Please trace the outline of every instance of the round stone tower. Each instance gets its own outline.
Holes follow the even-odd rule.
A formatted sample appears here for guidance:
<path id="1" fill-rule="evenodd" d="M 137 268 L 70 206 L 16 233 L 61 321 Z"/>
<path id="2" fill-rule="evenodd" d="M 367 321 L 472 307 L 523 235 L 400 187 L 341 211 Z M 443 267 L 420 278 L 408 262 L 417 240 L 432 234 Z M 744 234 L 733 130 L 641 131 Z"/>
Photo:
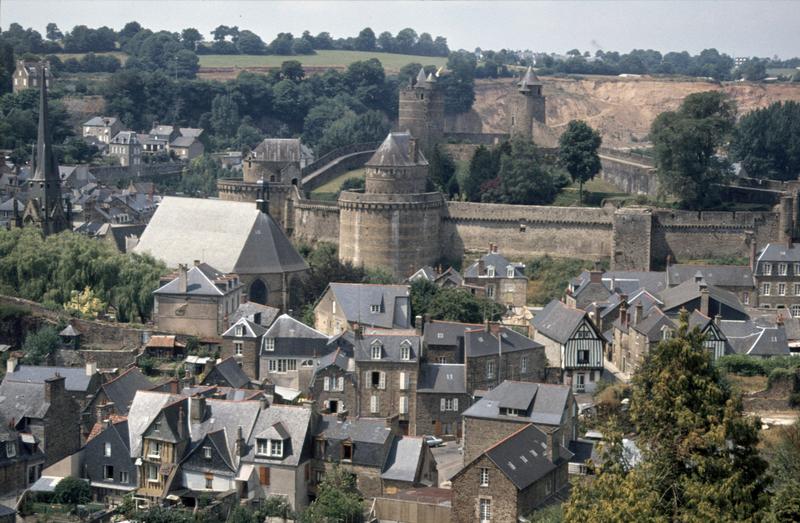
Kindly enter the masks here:
<path id="1" fill-rule="evenodd" d="M 509 96 L 508 105 L 508 126 L 511 137 L 520 137 L 530 141 L 535 138 L 534 127 L 538 124 L 546 126 L 545 98 L 542 92 L 542 84 L 530 66 L 518 85 L 517 91 Z"/>
<path id="2" fill-rule="evenodd" d="M 407 132 L 392 132 L 366 164 L 366 184 L 364 193 L 342 191 L 338 201 L 340 211 L 339 230 L 339 256 L 341 260 L 371 268 L 386 268 L 398 277 L 406 277 L 421 266 L 433 264 L 441 255 L 439 233 L 444 200 L 440 192 L 425 192 L 428 174 L 428 163 L 415 138 Z"/>
<path id="3" fill-rule="evenodd" d="M 444 132 L 444 96 L 433 74 L 425 75 L 424 69 L 420 69 L 415 81 L 399 91 L 399 106 L 398 129 L 402 131 L 407 131 L 418 140 L 418 145 L 425 154 L 431 154 L 434 146 L 443 140 Z"/>

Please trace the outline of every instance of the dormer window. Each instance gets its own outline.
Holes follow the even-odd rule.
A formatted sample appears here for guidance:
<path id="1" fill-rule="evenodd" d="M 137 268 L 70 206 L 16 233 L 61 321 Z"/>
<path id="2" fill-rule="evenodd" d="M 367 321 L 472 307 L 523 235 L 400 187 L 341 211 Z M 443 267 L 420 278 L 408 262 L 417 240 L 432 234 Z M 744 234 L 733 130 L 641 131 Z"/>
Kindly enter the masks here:
<path id="1" fill-rule="evenodd" d="M 352 461 L 353 451 L 353 444 L 350 442 L 343 442 L 342 445 L 342 461 Z"/>
<path id="2" fill-rule="evenodd" d="M 379 304 L 374 304 L 370 306 L 370 312 L 373 313 L 380 313 L 381 311 L 381 305 Z"/>
<path id="3" fill-rule="evenodd" d="M 515 274 L 515 269 L 513 266 L 509 265 L 507 268 L 507 277 L 510 278 L 514 278 Z"/>
<path id="4" fill-rule="evenodd" d="M 787 274 L 788 264 L 784 263 L 779 263 L 778 266 L 778 274 L 781 276 L 786 276 Z"/>
<path id="5" fill-rule="evenodd" d="M 161 422 L 159 421 L 155 421 L 153 424 L 153 429 L 155 432 L 159 432 L 160 430 Z"/>
<path id="6" fill-rule="evenodd" d="M 16 451 L 16 443 L 13 441 L 11 441 L 7 443 L 6 448 L 6 454 L 8 458 L 12 458 L 16 456 L 17 452 Z"/>
<path id="7" fill-rule="evenodd" d="M 204 458 L 208 460 L 212 459 L 212 450 L 210 446 L 204 446 L 203 448 Z"/>
<path id="8" fill-rule="evenodd" d="M 264 341 L 264 350 L 267 351 L 274 351 L 275 349 L 275 339 L 273 338 L 265 338 Z"/>
<path id="9" fill-rule="evenodd" d="M 406 341 L 405 340 L 401 346 L 401 360 L 407 361 L 411 359 L 411 349 L 410 344 Z"/>
<path id="10" fill-rule="evenodd" d="M 371 359 L 376 360 L 380 360 L 382 357 L 383 346 L 379 343 L 381 342 L 375 342 L 371 347 Z"/>
<path id="11" fill-rule="evenodd" d="M 772 274 L 772 264 L 770 263 L 763 263 L 762 265 L 762 269 L 763 275 L 768 276 Z"/>
<path id="12" fill-rule="evenodd" d="M 277 458 L 283 458 L 283 440 L 277 439 L 270 439 L 258 438 L 256 441 L 256 455 Z"/>
<path id="13" fill-rule="evenodd" d="M 489 265 L 487 268 L 487 276 L 490 277 L 495 277 L 495 268 L 493 265 Z"/>
<path id="14" fill-rule="evenodd" d="M 438 333 L 437 334 L 437 339 L 443 339 L 444 337 L 444 333 L 440 332 Z"/>

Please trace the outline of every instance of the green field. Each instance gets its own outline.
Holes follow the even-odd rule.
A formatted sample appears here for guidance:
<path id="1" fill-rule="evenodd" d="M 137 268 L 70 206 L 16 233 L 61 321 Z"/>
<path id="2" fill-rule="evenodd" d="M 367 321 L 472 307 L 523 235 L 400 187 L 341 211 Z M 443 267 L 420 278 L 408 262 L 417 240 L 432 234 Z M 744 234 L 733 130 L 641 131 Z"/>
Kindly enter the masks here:
<path id="1" fill-rule="evenodd" d="M 313 191 L 312 190 L 311 197 L 313 199 L 332 199 L 331 195 L 335 195 L 340 189 L 342 184 L 346 179 L 353 178 L 365 178 L 366 172 L 364 168 L 360 168 L 342 174 L 322 185 Z"/>
<path id="2" fill-rule="evenodd" d="M 322 50 L 313 55 L 282 56 L 274 55 L 199 55 L 200 64 L 201 68 L 237 67 L 241 68 L 256 67 L 279 68 L 284 61 L 295 60 L 306 66 L 313 67 L 345 67 L 354 62 L 376 58 L 380 61 L 386 70 L 397 71 L 409 63 L 419 63 L 426 65 L 444 66 L 447 61 L 447 57 L 433 57 L 357 51 Z"/>

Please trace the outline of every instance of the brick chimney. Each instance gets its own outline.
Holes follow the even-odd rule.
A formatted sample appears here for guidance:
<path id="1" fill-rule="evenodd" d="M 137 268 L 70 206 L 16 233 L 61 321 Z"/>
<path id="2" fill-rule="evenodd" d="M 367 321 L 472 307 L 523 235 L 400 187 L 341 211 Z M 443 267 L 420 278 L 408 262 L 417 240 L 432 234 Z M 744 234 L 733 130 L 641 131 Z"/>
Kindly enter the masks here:
<path id="1" fill-rule="evenodd" d="M 709 304 L 710 300 L 709 293 L 707 286 L 704 282 L 700 282 L 700 311 L 704 316 L 709 316 Z"/>
<path id="2" fill-rule="evenodd" d="M 45 402 L 51 403 L 56 398 L 64 397 L 65 393 L 65 378 L 58 373 L 56 373 L 54 377 L 49 378 L 45 380 Z"/>
<path id="3" fill-rule="evenodd" d="M 634 325 L 638 325 L 643 318 L 643 306 L 640 300 L 636 305 L 634 311 Z"/>
<path id="4" fill-rule="evenodd" d="M 485 264 L 484 260 L 482 258 L 478 260 L 478 274 L 479 276 L 484 275 L 486 271 Z"/>
<path id="5" fill-rule="evenodd" d="M 546 432 L 547 455 L 550 461 L 554 463 L 559 459 L 559 446 L 558 442 L 554 440 L 554 431 Z"/>
<path id="6" fill-rule="evenodd" d="M 416 315 L 415 318 L 414 322 L 416 335 L 421 336 L 423 333 L 424 328 L 423 325 L 423 319 L 422 315 Z"/>
<path id="7" fill-rule="evenodd" d="M 627 299 L 625 295 L 621 296 L 622 302 L 620 305 L 620 323 L 624 329 L 628 324 L 628 307 L 626 299 Z"/>
<path id="8" fill-rule="evenodd" d="M 180 263 L 179 267 L 178 282 L 178 292 L 185 293 L 187 292 L 188 284 L 188 269 L 186 265 Z"/>
<path id="9" fill-rule="evenodd" d="M 716 314 L 718 315 L 715 315 L 714 320 L 715 325 L 718 327 L 721 325 L 722 317 L 720 314 Z"/>
<path id="10" fill-rule="evenodd" d="M 246 453 L 246 449 L 242 426 L 238 426 L 236 434 L 235 447 L 235 454 L 239 457 L 243 457 Z"/>

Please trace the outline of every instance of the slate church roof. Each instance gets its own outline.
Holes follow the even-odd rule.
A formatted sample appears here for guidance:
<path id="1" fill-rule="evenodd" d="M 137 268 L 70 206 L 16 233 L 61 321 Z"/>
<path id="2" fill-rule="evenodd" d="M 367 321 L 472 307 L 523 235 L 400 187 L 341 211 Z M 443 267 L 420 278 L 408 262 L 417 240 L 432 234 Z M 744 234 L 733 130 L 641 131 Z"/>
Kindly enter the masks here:
<path id="1" fill-rule="evenodd" d="M 180 264 L 192 265 L 194 260 L 203 260 L 223 273 L 250 274 L 261 274 L 305 271 L 308 266 L 277 223 L 268 215 L 259 211 L 253 203 L 193 198 L 164 197 L 133 252 L 148 253 L 164 262 L 170 267 L 176 267 Z"/>

